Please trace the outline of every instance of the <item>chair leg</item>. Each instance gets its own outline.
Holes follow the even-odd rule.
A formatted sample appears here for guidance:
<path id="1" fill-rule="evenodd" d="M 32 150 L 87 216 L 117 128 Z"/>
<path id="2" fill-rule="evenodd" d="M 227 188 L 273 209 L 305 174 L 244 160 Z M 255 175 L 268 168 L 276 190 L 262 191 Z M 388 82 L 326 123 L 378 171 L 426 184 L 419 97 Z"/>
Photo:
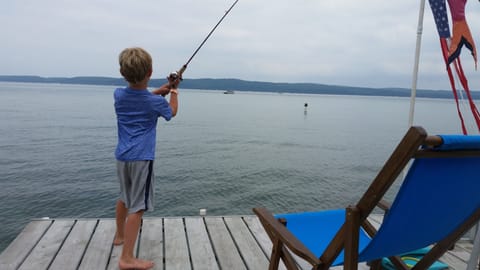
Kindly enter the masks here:
<path id="1" fill-rule="evenodd" d="M 280 240 L 276 239 L 273 245 L 272 249 L 272 253 L 270 259 L 270 261 L 269 270 L 277 270 L 278 268 L 282 250 L 282 245 Z"/>
<path id="2" fill-rule="evenodd" d="M 381 270 L 382 265 L 381 264 L 381 260 L 374 260 L 376 261 L 372 261 L 366 264 L 371 267 L 369 268 L 372 270 Z"/>
<path id="3" fill-rule="evenodd" d="M 285 247 L 280 240 L 276 239 L 272 248 L 272 252 L 270 260 L 269 270 L 277 270 L 279 266 L 280 260 L 281 258 L 288 270 L 297 270 L 299 269 L 296 264 L 293 258 L 286 248 Z"/>
<path id="4" fill-rule="evenodd" d="M 269 269 L 273 270 L 277 269 L 280 263 L 280 258 L 283 262 L 288 270 L 299 270 L 299 267 L 293 257 L 290 251 L 277 234 L 277 230 L 283 228 L 278 228 L 277 221 L 284 226 L 286 225 L 286 219 L 275 219 L 272 214 L 263 208 L 254 208 L 253 210 L 259 218 L 268 236 L 271 240 L 273 245 L 271 254 L 270 261 Z M 303 258 L 315 268 L 313 269 L 318 269 L 321 265 L 319 259 L 314 255 L 305 247 L 299 242 L 296 242 L 296 248 L 300 247 L 301 258 Z"/>
<path id="5" fill-rule="evenodd" d="M 411 268 L 409 267 L 408 267 L 400 257 L 396 256 L 391 256 L 393 257 L 389 257 L 390 260 L 396 268 L 396 269 L 403 270 L 407 270 Z"/>
<path id="6" fill-rule="evenodd" d="M 389 257 L 390 260 L 396 269 L 401 270 L 406 270 L 410 269 L 402 260 L 400 257 L 396 256 L 391 256 L 393 257 Z M 382 259 L 377 259 L 379 260 L 372 261 L 367 264 L 370 266 L 370 270 L 382 270 Z"/>
<path id="7" fill-rule="evenodd" d="M 299 268 L 288 250 L 284 247 L 282 247 L 282 250 L 281 257 L 284 263 L 288 270 L 299 270 Z"/>
<path id="8" fill-rule="evenodd" d="M 273 243 L 271 256 L 270 259 L 269 270 L 277 270 L 279 266 L 280 260 L 281 258 L 288 270 L 299 270 L 293 258 L 290 253 L 285 247 L 281 241 L 281 240 L 276 237 L 273 231 L 269 230 L 265 230 Z M 277 219 L 282 225 L 286 226 L 286 219 Z"/>
<path id="9" fill-rule="evenodd" d="M 345 252 L 344 269 L 349 270 L 358 270 L 358 257 L 359 235 L 359 231 L 361 223 L 360 222 L 360 210 L 354 206 L 349 206 L 346 210 L 346 216 L 347 236 L 345 242 Z"/>

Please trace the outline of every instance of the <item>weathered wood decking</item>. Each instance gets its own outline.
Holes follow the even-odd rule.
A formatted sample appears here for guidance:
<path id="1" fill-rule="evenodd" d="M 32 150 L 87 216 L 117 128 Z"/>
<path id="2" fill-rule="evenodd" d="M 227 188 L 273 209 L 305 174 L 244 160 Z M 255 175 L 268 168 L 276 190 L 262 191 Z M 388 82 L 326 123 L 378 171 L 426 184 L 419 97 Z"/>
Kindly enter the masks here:
<path id="1" fill-rule="evenodd" d="M 155 269 L 178 270 L 195 269 L 215 270 L 230 269 L 259 270 L 268 269 L 268 257 L 271 251 L 271 243 L 258 220 L 255 216 L 207 217 L 181 217 L 145 218 L 141 230 L 137 244 L 137 256 L 155 261 Z M 115 221 L 111 219 L 47 219 L 31 221 L 11 244 L 0 255 L 0 270 L 20 269 L 24 270 L 33 269 L 38 270 L 43 269 L 60 270 L 77 269 L 118 269 L 117 265 L 121 247 L 111 246 L 115 230 Z M 470 255 L 472 244 L 467 241 L 460 241 L 456 247 L 441 259 L 454 269 L 464 270 Z M 375 222 L 382 218 L 373 216 L 370 220 Z M 359 269 L 367 268 L 364 264 Z M 280 269 L 285 269 L 282 265 Z"/>

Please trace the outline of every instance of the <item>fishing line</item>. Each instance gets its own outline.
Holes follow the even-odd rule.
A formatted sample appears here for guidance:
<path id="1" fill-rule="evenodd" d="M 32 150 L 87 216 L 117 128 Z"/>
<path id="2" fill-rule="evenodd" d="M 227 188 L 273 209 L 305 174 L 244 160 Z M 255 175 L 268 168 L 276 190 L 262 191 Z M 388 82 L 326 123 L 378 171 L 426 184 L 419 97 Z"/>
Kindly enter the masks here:
<path id="1" fill-rule="evenodd" d="M 236 0 L 225 13 L 217 23 L 212 29 L 194 52 L 187 62 L 183 65 L 179 71 L 173 72 L 168 76 L 169 81 L 174 81 L 179 78 L 182 80 L 182 75 L 183 73 L 186 69 L 188 65 L 212 34 L 215 30 L 220 24 L 223 20 L 233 8 L 239 0 Z"/>

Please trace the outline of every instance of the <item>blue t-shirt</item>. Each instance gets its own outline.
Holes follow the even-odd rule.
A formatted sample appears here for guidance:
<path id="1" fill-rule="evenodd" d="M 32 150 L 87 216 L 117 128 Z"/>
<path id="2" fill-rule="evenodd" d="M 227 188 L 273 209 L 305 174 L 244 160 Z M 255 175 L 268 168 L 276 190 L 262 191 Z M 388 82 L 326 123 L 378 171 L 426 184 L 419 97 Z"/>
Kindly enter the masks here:
<path id="1" fill-rule="evenodd" d="M 155 156 L 156 136 L 156 129 L 158 117 L 162 117 L 169 122 L 172 116 L 172 111 L 170 105 L 164 97 L 160 95 L 155 95 L 147 90 L 136 90 L 128 88 L 117 88 L 114 92 L 114 105 L 117 118 L 118 136 L 118 142 L 115 153 L 116 159 L 123 161 L 150 160 L 154 160 Z"/>

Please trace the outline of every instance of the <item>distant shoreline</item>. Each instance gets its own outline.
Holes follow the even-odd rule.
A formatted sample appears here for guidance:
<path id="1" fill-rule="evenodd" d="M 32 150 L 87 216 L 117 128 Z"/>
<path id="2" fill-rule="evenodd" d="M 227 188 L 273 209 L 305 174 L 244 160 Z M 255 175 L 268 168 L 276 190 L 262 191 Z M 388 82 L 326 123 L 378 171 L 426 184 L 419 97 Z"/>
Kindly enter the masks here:
<path id="1" fill-rule="evenodd" d="M 411 89 L 401 88 L 374 88 L 331 85 L 308 83 L 279 83 L 241 80 L 237 79 L 217 79 L 208 78 L 204 79 L 184 79 L 182 82 L 182 87 L 190 89 L 208 90 L 237 91 L 269 92 L 286 93 L 317 94 L 340 95 L 382 96 L 405 97 L 410 97 L 411 93 Z M 6 82 L 49 83 L 82 84 L 87 85 L 125 85 L 124 78 L 102 77 L 57 77 L 23 76 L 0 76 L 0 81 Z M 416 97 L 452 99 L 453 95 L 451 91 L 443 90 L 426 90 L 418 89 Z M 166 82 L 166 79 L 151 79 L 151 85 L 160 85 Z M 472 97 L 476 99 L 480 98 L 480 92 L 472 91 Z"/>

